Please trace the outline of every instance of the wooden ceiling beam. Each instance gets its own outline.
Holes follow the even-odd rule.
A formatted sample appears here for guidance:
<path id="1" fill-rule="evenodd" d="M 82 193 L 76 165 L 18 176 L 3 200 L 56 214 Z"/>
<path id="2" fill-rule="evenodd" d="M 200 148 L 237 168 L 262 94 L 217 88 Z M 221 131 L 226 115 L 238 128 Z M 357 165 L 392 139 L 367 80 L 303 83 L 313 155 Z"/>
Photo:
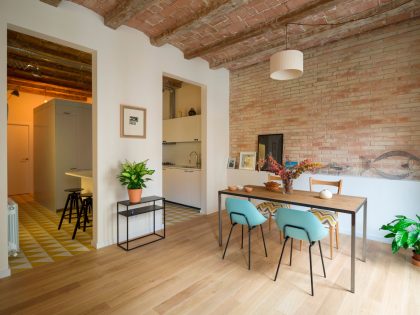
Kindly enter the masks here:
<path id="1" fill-rule="evenodd" d="M 182 81 L 168 77 L 163 76 L 163 88 L 178 89 L 182 87 L 183 83 Z"/>
<path id="2" fill-rule="evenodd" d="M 350 22 L 348 24 L 335 26 L 330 25 L 316 26 L 310 26 L 314 29 L 306 32 L 297 37 L 298 42 L 292 43 L 293 37 L 289 35 L 289 47 L 303 50 L 314 46 L 304 48 L 299 41 L 299 39 L 304 41 L 304 38 L 311 38 L 311 36 L 319 36 L 323 38 L 330 39 L 333 37 L 335 32 L 342 33 L 347 28 L 352 28 L 361 26 L 366 22 L 371 23 L 377 19 L 382 19 L 391 15 L 397 14 L 400 12 L 413 9 L 414 1 L 410 0 L 396 0 L 362 12 L 351 16 L 351 20 L 364 19 L 360 21 Z M 231 57 L 223 60 L 218 60 L 210 62 L 210 68 L 215 69 L 225 67 L 236 60 L 243 60 L 251 56 L 274 49 L 281 50 L 285 49 L 286 42 L 284 37 L 282 39 L 264 46 L 256 47 L 249 51 Z M 347 17 L 343 19 L 335 22 L 344 22 L 350 19 Z M 376 19 L 373 15 L 377 15 Z"/>
<path id="3" fill-rule="evenodd" d="M 61 93 L 48 90 L 46 91 L 43 89 L 39 89 L 22 86 L 19 89 L 20 92 L 24 92 L 39 95 L 56 98 L 71 100 L 78 101 L 82 101 L 86 102 L 88 97 L 76 94 L 73 94 Z M 8 85 L 8 90 L 12 90 L 16 87 L 13 85 Z"/>
<path id="4" fill-rule="evenodd" d="M 314 34 L 306 37 L 302 37 L 297 40 L 292 42 L 292 47 L 296 49 L 303 50 L 325 45 L 341 40 L 349 38 L 385 27 L 420 17 L 420 7 L 417 0 L 408 4 L 390 11 L 378 16 L 374 16 L 363 20 L 352 22 L 348 24 L 337 26 Z M 268 60 L 272 54 L 279 51 L 279 47 L 271 47 L 273 48 L 264 49 L 254 54 L 245 56 L 241 58 L 234 58 L 230 61 L 222 63 L 218 63 L 217 68 L 222 67 L 226 67 L 231 70 L 235 70 L 251 66 Z"/>
<path id="5" fill-rule="evenodd" d="M 116 29 L 130 20 L 139 12 L 144 9 L 155 1 L 153 0 L 122 0 L 117 2 L 116 6 L 111 10 L 104 16 L 104 24 L 112 29 Z"/>
<path id="6" fill-rule="evenodd" d="M 8 76 L 7 81 L 8 85 L 19 90 L 21 87 L 25 87 L 34 89 L 52 91 L 57 93 L 78 95 L 86 97 L 91 97 L 92 95 L 91 91 L 87 91 L 78 89 L 69 88 L 51 84 L 23 79 Z"/>
<path id="7" fill-rule="evenodd" d="M 248 0 L 214 0 L 204 7 L 197 11 L 191 16 L 189 20 L 179 23 L 172 27 L 166 30 L 162 33 L 156 36 L 150 38 L 151 43 L 156 46 L 161 46 L 167 43 L 175 36 L 185 31 L 188 31 L 197 27 L 201 23 L 204 18 L 209 20 L 216 16 L 221 15 L 226 15 L 248 2 Z"/>
<path id="8" fill-rule="evenodd" d="M 41 2 L 51 5 L 55 7 L 59 7 L 58 6 L 61 2 L 61 0 L 40 0 Z"/>
<path id="9" fill-rule="evenodd" d="M 24 56 L 31 59 L 36 60 L 42 60 L 49 63 L 53 63 L 58 64 L 80 70 L 88 71 L 92 71 L 92 66 L 89 64 L 79 62 L 74 60 L 63 58 L 58 55 L 53 55 L 38 51 L 33 51 L 22 48 L 12 47 L 8 46 L 7 49 L 8 54 L 12 54 Z"/>
<path id="10" fill-rule="evenodd" d="M 59 56 L 62 58 L 71 60 L 90 65 L 92 64 L 92 57 L 90 53 L 85 52 L 66 46 L 42 39 L 25 34 L 10 30 L 7 30 L 7 43 L 9 47 L 15 47 L 25 49 L 31 51 L 37 51 L 51 55 Z"/>
<path id="11" fill-rule="evenodd" d="M 24 55 L 16 54 L 12 52 L 9 52 L 7 57 L 8 63 L 11 67 L 13 63 L 17 63 L 21 66 L 31 64 L 29 65 L 34 65 L 38 66 L 42 68 L 46 67 L 50 69 L 54 69 L 58 71 L 65 72 L 72 74 L 76 74 L 91 78 L 92 72 L 88 70 L 81 69 L 66 66 L 61 64 L 56 63 L 48 62 L 40 58 L 29 57 Z"/>
<path id="12" fill-rule="evenodd" d="M 299 7 L 299 8 L 289 12 L 284 15 L 268 21 L 256 25 L 232 36 L 223 39 L 215 43 L 185 53 L 184 56 L 186 59 L 190 59 L 201 56 L 224 49 L 237 43 L 244 41 L 253 37 L 259 36 L 271 30 L 283 27 L 288 23 L 298 20 L 309 15 L 315 15 L 337 4 L 343 0 L 314 0 Z"/>
<path id="13" fill-rule="evenodd" d="M 8 76 L 25 79 L 35 81 L 51 84 L 72 88 L 79 89 L 87 91 L 91 91 L 91 84 L 79 81 L 75 81 L 67 79 L 58 78 L 50 76 L 44 75 L 40 77 L 35 77 L 29 72 L 15 69 L 8 67 L 7 72 Z"/>
<path id="14" fill-rule="evenodd" d="M 92 82 L 92 78 L 90 73 L 82 72 L 74 72 L 64 71 L 60 70 L 53 66 L 52 67 L 43 65 L 41 65 L 33 62 L 29 64 L 39 69 L 35 72 L 43 75 L 64 79 L 68 79 L 76 81 L 80 81 L 85 82 L 91 84 Z M 27 64 L 14 59 L 8 58 L 8 67 L 19 70 L 27 71 L 25 72 L 32 73 L 31 69 L 25 69 Z"/>

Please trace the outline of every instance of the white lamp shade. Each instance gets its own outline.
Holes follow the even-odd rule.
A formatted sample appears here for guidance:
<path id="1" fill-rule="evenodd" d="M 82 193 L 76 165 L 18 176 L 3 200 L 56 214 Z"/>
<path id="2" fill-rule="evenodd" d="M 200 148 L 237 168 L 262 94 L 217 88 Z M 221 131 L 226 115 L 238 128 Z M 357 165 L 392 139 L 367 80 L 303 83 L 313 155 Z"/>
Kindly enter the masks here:
<path id="1" fill-rule="evenodd" d="M 298 50 L 283 50 L 271 56 L 270 61 L 270 77 L 275 80 L 285 80 L 294 79 L 300 77 L 303 73 L 303 53 Z"/>

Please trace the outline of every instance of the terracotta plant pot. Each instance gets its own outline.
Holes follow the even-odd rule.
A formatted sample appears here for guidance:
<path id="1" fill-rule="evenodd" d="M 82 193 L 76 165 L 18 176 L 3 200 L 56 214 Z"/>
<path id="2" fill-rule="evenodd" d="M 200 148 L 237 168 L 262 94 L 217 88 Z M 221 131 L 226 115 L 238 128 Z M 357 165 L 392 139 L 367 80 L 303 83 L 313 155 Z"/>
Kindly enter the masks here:
<path id="1" fill-rule="evenodd" d="M 412 260 L 412 264 L 418 267 L 420 267 L 420 254 L 417 254 L 413 252 Z"/>
<path id="2" fill-rule="evenodd" d="M 142 189 L 128 189 L 128 194 L 130 203 L 139 203 L 141 201 Z"/>

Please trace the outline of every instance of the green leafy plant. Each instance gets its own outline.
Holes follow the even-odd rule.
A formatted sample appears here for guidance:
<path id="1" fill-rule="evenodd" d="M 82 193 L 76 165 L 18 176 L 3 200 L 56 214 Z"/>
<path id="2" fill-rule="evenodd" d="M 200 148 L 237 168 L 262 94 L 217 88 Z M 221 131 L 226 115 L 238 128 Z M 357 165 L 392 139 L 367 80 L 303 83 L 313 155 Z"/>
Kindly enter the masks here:
<path id="1" fill-rule="evenodd" d="M 155 173 L 155 170 L 148 169 L 146 164 L 148 160 L 146 160 L 138 163 L 126 161 L 121 164 L 121 169 L 120 173 L 117 177 L 122 185 L 127 187 L 129 189 L 141 189 L 146 187 L 146 182 L 151 180 L 151 178 L 145 177 Z"/>
<path id="2" fill-rule="evenodd" d="M 416 254 L 420 254 L 420 216 L 416 214 L 417 221 L 414 220 L 402 215 L 397 215 L 395 219 L 389 223 L 384 225 L 379 229 L 391 232 L 384 237 L 387 238 L 393 238 L 392 245 L 392 252 L 395 253 L 401 248 L 411 248 Z"/>

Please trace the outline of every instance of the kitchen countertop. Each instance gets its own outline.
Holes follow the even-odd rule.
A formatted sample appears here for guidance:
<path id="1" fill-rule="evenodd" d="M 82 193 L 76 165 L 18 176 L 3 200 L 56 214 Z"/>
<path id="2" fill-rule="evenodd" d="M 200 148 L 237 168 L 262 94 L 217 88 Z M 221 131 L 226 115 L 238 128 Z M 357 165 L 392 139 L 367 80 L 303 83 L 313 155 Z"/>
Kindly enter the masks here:
<path id="1" fill-rule="evenodd" d="M 71 170 L 67 172 L 65 172 L 66 175 L 71 176 L 83 178 L 87 178 L 91 179 L 93 177 L 92 172 L 92 170 L 81 170 L 75 169 L 77 170 Z"/>
<path id="2" fill-rule="evenodd" d="M 169 168 L 176 169 L 180 169 L 196 171 L 200 171 L 201 169 L 202 168 L 198 168 L 193 166 L 177 165 L 162 165 L 163 170 L 164 169 Z"/>

